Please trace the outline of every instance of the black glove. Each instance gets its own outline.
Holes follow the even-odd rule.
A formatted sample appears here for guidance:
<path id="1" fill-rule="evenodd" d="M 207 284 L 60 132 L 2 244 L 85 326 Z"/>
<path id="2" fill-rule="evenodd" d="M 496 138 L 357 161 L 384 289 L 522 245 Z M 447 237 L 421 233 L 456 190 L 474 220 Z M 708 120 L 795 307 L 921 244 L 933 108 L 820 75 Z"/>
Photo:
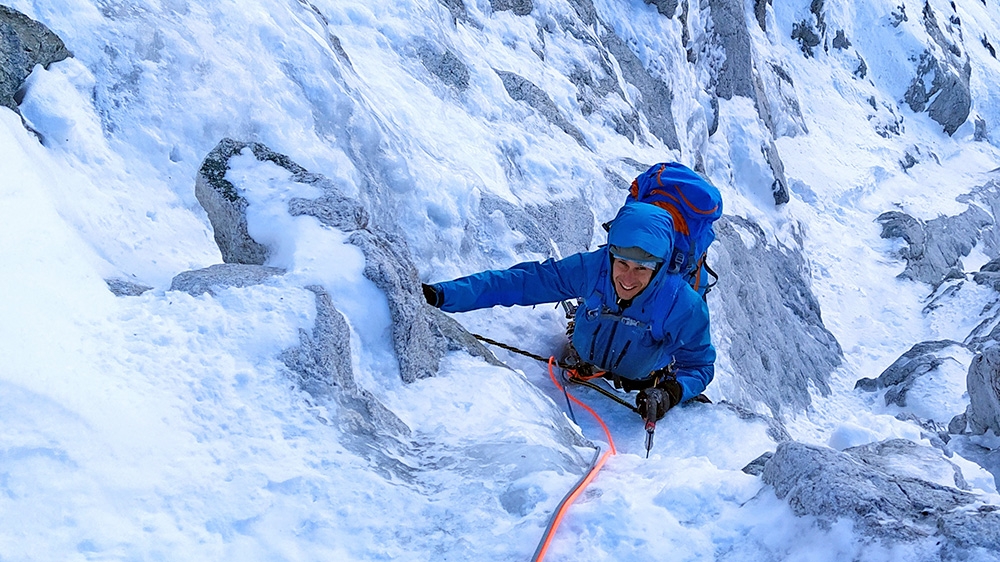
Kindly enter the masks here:
<path id="1" fill-rule="evenodd" d="M 678 404 L 683 394 L 683 389 L 676 380 L 669 379 L 662 382 L 656 387 L 641 390 L 636 398 L 636 405 L 639 415 L 645 420 L 654 419 L 659 421 L 670 409 Z"/>
<path id="2" fill-rule="evenodd" d="M 443 303 L 443 295 L 440 289 L 432 285 L 422 284 L 422 288 L 424 296 L 428 304 L 437 308 L 441 307 Z"/>

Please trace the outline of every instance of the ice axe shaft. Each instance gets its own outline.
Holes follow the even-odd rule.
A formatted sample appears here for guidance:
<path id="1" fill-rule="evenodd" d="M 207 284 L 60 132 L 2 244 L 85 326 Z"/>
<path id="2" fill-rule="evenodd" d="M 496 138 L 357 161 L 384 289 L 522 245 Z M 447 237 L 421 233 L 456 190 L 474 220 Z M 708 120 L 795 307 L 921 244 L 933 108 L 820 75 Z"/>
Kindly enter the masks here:
<path id="1" fill-rule="evenodd" d="M 656 423 L 655 420 L 646 420 L 645 423 L 646 438 L 645 442 L 646 452 L 646 458 L 648 459 L 653 443 L 655 427 Z"/>

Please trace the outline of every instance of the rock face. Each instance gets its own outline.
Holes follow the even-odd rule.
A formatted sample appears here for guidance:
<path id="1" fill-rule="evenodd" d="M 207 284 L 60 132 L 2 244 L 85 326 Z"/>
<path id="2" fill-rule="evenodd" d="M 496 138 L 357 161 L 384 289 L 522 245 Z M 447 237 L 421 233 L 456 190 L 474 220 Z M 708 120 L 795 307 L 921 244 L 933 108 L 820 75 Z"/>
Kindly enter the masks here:
<path id="1" fill-rule="evenodd" d="M 915 75 L 904 96 L 904 100 L 914 112 L 926 111 L 931 118 L 940 124 L 948 135 L 952 135 L 968 119 L 971 107 L 971 63 L 969 57 L 955 44 L 961 41 L 961 27 L 958 19 L 940 21 L 929 3 L 925 3 L 922 15 L 925 29 L 934 43 L 920 56 Z M 954 35 L 960 36 L 957 42 L 950 39 Z"/>
<path id="2" fill-rule="evenodd" d="M 470 73 L 467 67 L 452 50 L 439 48 L 430 41 L 425 40 L 418 43 L 415 48 L 417 56 L 425 68 L 444 83 L 460 92 L 465 92 L 469 88 Z"/>
<path id="3" fill-rule="evenodd" d="M 709 0 L 709 6 L 713 23 L 713 40 L 725 54 L 724 60 L 715 71 L 715 95 L 719 98 L 728 100 L 738 95 L 753 100 L 761 120 L 774 138 L 782 136 L 794 136 L 806 130 L 790 75 L 776 63 L 755 59 L 760 57 L 752 46 L 743 3 L 737 0 Z M 783 163 L 776 147 L 771 139 L 761 139 L 761 151 L 770 169 L 772 177 L 771 187 L 776 205 L 780 205 L 790 200 Z"/>
<path id="4" fill-rule="evenodd" d="M 123 297 L 128 296 L 137 296 L 147 291 L 152 289 L 152 287 L 119 278 L 107 279 L 105 281 L 110 291 L 117 296 Z"/>
<path id="5" fill-rule="evenodd" d="M 551 256 L 554 244 L 563 256 L 588 250 L 593 236 L 594 216 L 583 199 L 573 199 L 553 202 L 547 205 L 515 205 L 491 194 L 484 194 L 480 200 L 479 216 L 484 220 L 497 211 L 501 212 L 509 228 L 524 235 L 525 240 L 514 248 L 518 253 L 529 252 Z"/>
<path id="6" fill-rule="evenodd" d="M 183 272 L 174 277 L 171 284 L 170 291 L 183 291 L 195 296 L 206 293 L 214 295 L 214 288 L 227 287 L 246 287 L 260 284 L 272 277 L 283 275 L 285 271 L 278 268 L 247 264 L 218 264 L 203 269 Z"/>
<path id="7" fill-rule="evenodd" d="M 710 257 L 712 267 L 721 273 L 717 286 L 708 295 L 714 326 L 726 326 L 730 330 L 715 339 L 729 342 L 728 355 L 740 383 L 725 392 L 739 403 L 763 402 L 776 414 L 784 408 L 803 409 L 811 403 L 807 388 L 813 386 L 823 393 L 829 393 L 829 376 L 842 362 L 842 351 L 834 336 L 823 325 L 820 308 L 808 285 L 806 266 L 801 255 L 791 250 L 768 244 L 763 232 L 757 225 L 739 217 L 725 216 L 714 226 L 719 239 L 713 246 L 718 257 Z M 750 395 L 736 397 L 744 392 Z"/>
<path id="8" fill-rule="evenodd" d="M 306 288 L 315 294 L 317 317 L 311 334 L 300 330 L 300 346 L 286 350 L 282 355 L 285 365 L 297 374 L 301 388 L 318 400 L 332 399 L 352 414 L 345 416 L 343 411 L 337 419 L 351 426 L 347 428 L 357 434 L 359 429 L 364 429 L 363 434 L 373 437 L 377 428 L 386 429 L 392 434 L 399 437 L 409 435 L 409 428 L 369 392 L 359 387 L 354 378 L 350 348 L 350 330 L 342 315 L 336 308 L 326 290 L 318 286 L 310 286 Z"/>
<path id="9" fill-rule="evenodd" d="M 208 155 L 203 162 L 196 180 L 195 190 L 196 196 L 207 213 L 212 224 L 216 242 L 226 263 L 263 265 L 269 254 L 269 249 L 254 240 L 248 233 L 246 220 L 247 200 L 231 182 L 225 178 L 230 159 L 246 148 L 250 149 L 258 160 L 272 162 L 291 172 L 293 181 L 319 187 L 324 194 L 316 200 L 292 199 L 289 203 L 289 213 L 294 216 L 306 214 L 317 217 L 323 224 L 344 230 L 352 230 L 365 227 L 368 221 L 367 213 L 360 204 L 341 195 L 329 180 L 318 174 L 312 174 L 283 155 L 274 152 L 262 144 L 241 142 L 226 138 L 222 140 Z"/>
<path id="10" fill-rule="evenodd" d="M 970 402 L 966 415 L 969 430 L 974 434 L 979 435 L 983 434 L 987 431 L 992 431 L 995 435 L 1000 436 L 1000 346 L 995 345 L 987 348 L 973 359 L 967 378 L 967 384 Z"/>
<path id="11" fill-rule="evenodd" d="M 882 238 L 902 238 L 908 245 L 900 251 L 901 257 L 908 263 L 899 277 L 927 283 L 936 288 L 947 279 L 964 277 L 960 260 L 969 254 L 979 239 L 981 231 L 994 224 L 992 218 L 979 207 L 971 206 L 964 212 L 954 217 L 941 217 L 925 222 L 898 211 L 890 211 L 882 214 L 876 219 L 882 226 Z"/>
<path id="12" fill-rule="evenodd" d="M 226 179 L 230 159 L 248 149 L 258 161 L 273 163 L 289 171 L 291 181 L 318 189 L 321 195 L 311 199 L 295 197 L 288 200 L 287 211 L 290 216 L 308 215 L 314 217 L 324 225 L 350 234 L 349 241 L 360 248 L 365 256 L 364 275 L 386 294 L 392 323 L 392 339 L 402 379 L 407 382 L 435 375 L 441 358 L 450 350 L 462 349 L 496 363 L 491 354 L 453 321 L 427 306 L 422 295 L 419 278 L 404 239 L 369 226 L 369 214 L 359 201 L 344 195 L 327 177 L 309 172 L 284 155 L 275 152 L 262 144 L 223 139 L 206 157 L 196 182 L 196 195 L 207 212 L 226 265 L 218 265 L 196 272 L 186 272 L 176 277 L 172 289 L 198 293 L 205 292 L 218 285 L 239 286 L 261 282 L 266 276 L 282 274 L 281 270 L 263 266 L 273 249 L 253 239 L 248 230 L 247 219 L 248 202 L 237 185 Z"/>
<path id="13" fill-rule="evenodd" d="M 0 104 L 18 112 L 16 96 L 35 65 L 42 65 L 45 69 L 54 62 L 60 61 L 72 56 L 61 39 L 44 25 L 29 18 L 16 10 L 0 5 Z"/>
<path id="14" fill-rule="evenodd" d="M 917 344 L 901 356 L 876 379 L 865 378 L 858 380 L 854 388 L 871 391 L 889 388 L 884 397 L 886 405 L 894 404 L 901 407 L 905 407 L 907 393 L 920 377 L 935 370 L 952 357 L 947 351 L 950 347 L 965 347 L 960 343 L 948 340 L 924 342 Z"/>
<path id="15" fill-rule="evenodd" d="M 579 143 L 583 148 L 588 148 L 582 132 L 567 119 L 545 91 L 523 77 L 513 72 L 501 70 L 495 70 L 502 82 L 509 96 L 516 101 L 524 102 L 533 108 L 546 119 Z"/>
<path id="16" fill-rule="evenodd" d="M 894 440 L 843 452 L 827 448 L 789 441 L 779 445 L 772 457 L 765 462 L 761 477 L 765 483 L 771 485 L 779 498 L 786 500 L 798 516 L 815 516 L 822 525 L 829 525 L 840 518 L 850 519 L 858 530 L 875 540 L 894 542 L 917 541 L 930 536 L 938 536 L 944 548 L 954 553 L 973 551 L 978 548 L 1000 548 L 995 531 L 978 538 L 971 538 L 969 528 L 980 528 L 983 514 L 970 507 L 981 499 L 972 493 L 895 472 L 895 467 L 910 465 L 910 460 L 896 461 L 887 458 L 887 454 L 909 456 L 923 447 Z"/>
<path id="17" fill-rule="evenodd" d="M 966 273 L 962 261 L 978 244 L 981 251 L 995 260 L 1000 256 L 1000 232 L 993 217 L 1000 216 L 1000 181 L 993 178 L 967 195 L 960 196 L 956 200 L 969 206 L 959 215 L 939 217 L 925 222 L 900 211 L 889 211 L 878 216 L 876 220 L 882 227 L 881 237 L 888 239 L 899 238 L 907 244 L 898 254 L 906 261 L 906 267 L 899 277 L 927 283 L 936 288 L 949 279 L 964 279 Z M 977 283 L 993 286 L 1000 266 L 991 261 L 974 278 Z"/>
<path id="18" fill-rule="evenodd" d="M 618 36 L 609 32 L 602 36 L 602 42 L 617 62 L 625 80 L 639 91 L 641 97 L 635 104 L 636 110 L 645 114 L 650 133 L 671 149 L 678 150 L 680 146 L 677 130 L 671 110 L 673 102 L 673 93 L 664 81 L 654 76 L 644 67 L 639 59 Z"/>

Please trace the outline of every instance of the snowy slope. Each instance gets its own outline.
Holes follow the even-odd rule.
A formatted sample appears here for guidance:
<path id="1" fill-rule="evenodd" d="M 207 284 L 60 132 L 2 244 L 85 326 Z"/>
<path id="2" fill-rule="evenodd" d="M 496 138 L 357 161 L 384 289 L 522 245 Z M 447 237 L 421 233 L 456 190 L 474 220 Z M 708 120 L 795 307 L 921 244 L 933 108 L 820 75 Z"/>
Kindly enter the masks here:
<path id="1" fill-rule="evenodd" d="M 982 505 L 1000 502 L 992 473 L 952 450 L 947 461 L 926 421 L 945 426 L 970 403 L 963 385 L 974 352 L 959 346 L 910 390 L 907 406 L 886 405 L 884 393 L 854 390 L 857 379 L 876 377 L 919 341 L 964 339 L 996 310 L 997 292 L 970 279 L 1000 248 L 985 233 L 963 257 L 964 276 L 939 285 L 898 277 L 907 268 L 899 239 L 883 238 L 878 216 L 894 209 L 922 221 L 961 215 L 970 204 L 956 199 L 996 179 L 1000 152 L 1000 63 L 989 47 L 1000 44 L 1000 9 L 993 0 L 839 3 L 572 1 L 365 1 L 140 2 L 51 0 L 7 3 L 57 33 L 74 55 L 28 76 L 18 113 L 0 107 L 0 459 L 0 560 L 124 559 L 197 560 L 529 560 L 555 506 L 585 470 L 604 435 L 580 410 L 574 425 L 543 364 L 496 349 L 509 370 L 458 350 L 442 355 L 435 376 L 406 383 L 393 331 L 395 301 L 365 271 L 371 260 L 348 233 L 309 216 L 288 214 L 289 200 L 322 195 L 281 167 L 244 151 L 230 160 L 225 176 L 247 198 L 250 236 L 273 249 L 264 265 L 285 271 L 259 283 L 192 293 L 170 289 L 176 275 L 224 261 L 195 188 L 205 157 L 225 138 L 258 143 L 287 157 L 366 209 L 370 227 L 408 256 L 422 281 L 433 281 L 597 247 L 632 178 L 652 163 L 676 159 L 700 170 L 722 190 L 730 225 L 713 252 L 716 263 L 736 263 L 742 253 L 776 273 L 767 300 L 801 287 L 821 313 L 821 324 L 789 314 L 764 318 L 737 307 L 741 289 L 764 281 L 729 270 L 709 301 L 720 359 L 709 395 L 717 404 L 677 408 L 660 423 L 652 456 L 645 460 L 642 427 L 634 414 L 594 394 L 578 392 L 608 422 L 619 450 L 565 518 L 549 554 L 550 560 L 875 560 L 940 559 L 936 537 L 882 540 L 848 517 L 804 515 L 744 466 L 787 439 L 841 449 L 892 438 L 912 439 L 935 453 L 898 461 L 897 471 L 954 489 L 951 461 Z M 546 356 L 560 349 L 566 324 L 561 309 L 539 305 L 453 315 L 466 329 Z M 323 293 L 346 323 L 349 379 L 317 392 L 287 358 L 318 335 Z M 950 135 L 929 108 L 942 94 L 931 86 L 953 60 L 969 66 L 969 112 Z M 829 357 L 806 362 L 788 351 L 822 339 Z M 784 362 L 748 367 L 747 347 Z M 107 279 L 134 289 L 134 297 L 112 294 Z M 915 75 L 930 98 L 918 109 Z M 806 28 L 823 32 L 811 48 Z M 941 64 L 928 71 L 925 52 Z"/>

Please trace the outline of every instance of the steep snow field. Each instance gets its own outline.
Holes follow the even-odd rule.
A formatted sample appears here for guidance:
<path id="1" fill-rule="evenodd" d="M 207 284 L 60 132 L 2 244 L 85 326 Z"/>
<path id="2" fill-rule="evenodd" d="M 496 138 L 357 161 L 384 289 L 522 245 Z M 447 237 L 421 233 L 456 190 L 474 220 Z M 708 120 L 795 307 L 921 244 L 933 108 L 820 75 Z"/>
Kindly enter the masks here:
<path id="1" fill-rule="evenodd" d="M 266 264 L 288 271 L 261 284 L 217 289 L 197 296 L 169 288 L 174 275 L 223 262 L 194 186 L 203 159 L 223 137 L 263 143 L 365 203 L 374 222 L 401 235 L 424 282 L 571 252 L 582 231 L 595 249 L 628 186 L 610 183 L 609 172 L 629 182 L 640 170 L 627 162 L 698 161 L 723 194 L 727 212 L 757 223 L 770 244 L 801 252 L 823 322 L 844 351 L 827 393 L 812 387 L 809 408 L 787 408 L 776 423 L 764 403 L 737 403 L 723 390 L 742 383 L 722 336 L 713 402 L 674 409 L 658 426 L 653 453 L 645 459 L 643 426 L 633 413 L 590 392 L 573 389 L 610 427 L 619 451 L 569 511 L 548 554 L 549 560 L 919 560 L 938 556 L 934 537 L 898 543 L 871 541 L 844 518 L 830 525 L 796 513 L 759 478 L 740 470 L 785 437 L 840 449 L 896 437 L 930 444 L 926 430 L 899 413 L 946 423 L 969 404 L 964 381 L 973 354 L 963 350 L 911 390 L 908 408 L 886 406 L 881 394 L 853 390 L 857 379 L 877 376 L 918 341 L 965 338 L 997 299 L 994 290 L 967 282 L 929 311 L 933 287 L 901 278 L 900 240 L 881 238 L 876 216 L 895 209 L 925 221 L 965 210 L 956 199 L 993 178 L 1000 162 L 1000 64 L 976 37 L 1000 37 L 1000 15 L 993 0 L 955 2 L 972 63 L 972 117 L 949 137 L 938 123 L 900 103 L 911 76 L 892 76 L 917 51 L 919 2 L 827 5 L 827 21 L 845 29 L 867 64 L 871 79 L 853 79 L 857 58 L 836 49 L 805 58 L 789 31 L 811 13 L 809 1 L 767 3 L 765 32 L 745 4 L 751 46 L 787 71 L 801 115 L 775 111 L 776 126 L 805 131 L 775 139 L 792 199 L 776 207 L 761 139 L 772 139 L 749 98 L 718 99 L 717 132 L 707 83 L 721 56 L 706 35 L 714 23 L 693 2 L 671 19 L 641 1 L 533 2 L 530 18 L 485 2 L 301 0 L 228 2 L 23 0 L 7 4 L 46 25 L 62 38 L 75 57 L 33 71 L 19 107 L 29 131 L 14 112 L 0 107 L 0 531 L 0 560 L 529 560 L 555 506 L 582 474 L 605 435 L 579 408 L 574 425 L 543 363 L 494 349 L 510 371 L 457 350 L 446 355 L 436 376 L 403 384 L 392 341 L 392 316 L 385 294 L 364 274 L 365 256 L 341 231 L 286 211 L 290 198 L 318 196 L 279 167 L 244 154 L 233 159 L 225 177 L 245 190 L 251 236 L 276 248 Z M 354 379 L 409 428 L 398 434 L 367 426 L 342 404 L 307 393 L 281 357 L 316 323 L 317 307 L 308 286 L 322 286 L 348 322 Z M 613 30 L 646 69 L 669 84 L 676 138 L 651 132 L 650 107 L 630 139 L 608 105 L 588 111 L 568 75 L 603 56 L 595 46 L 602 25 Z M 542 305 L 453 315 L 468 330 L 544 355 L 557 353 L 566 327 L 562 309 Z M 592 211 L 570 217 L 577 233 L 538 241 L 501 204 L 525 208 L 555 202 Z M 1000 503 L 993 474 L 955 453 L 952 459 L 983 503 Z M 532 107 L 512 97 L 498 71 L 515 72 L 547 92 L 551 103 Z M 785 330 L 775 319 L 736 327 L 710 293 L 715 330 Z M 910 15 L 892 44 L 879 32 L 899 3 Z M 426 69 L 444 47 L 464 64 L 440 75 Z M 151 288 L 136 297 L 111 294 L 107 278 Z M 963 263 L 969 273 L 989 261 L 988 249 L 978 246 Z M 975 140 L 974 115 L 995 127 L 988 140 Z M 952 485 L 930 465 L 906 470 Z M 572 27 L 590 8 L 604 23 Z M 633 85 L 617 86 L 632 104 L 644 97 Z M 881 137 L 876 123 L 901 130 Z"/>

